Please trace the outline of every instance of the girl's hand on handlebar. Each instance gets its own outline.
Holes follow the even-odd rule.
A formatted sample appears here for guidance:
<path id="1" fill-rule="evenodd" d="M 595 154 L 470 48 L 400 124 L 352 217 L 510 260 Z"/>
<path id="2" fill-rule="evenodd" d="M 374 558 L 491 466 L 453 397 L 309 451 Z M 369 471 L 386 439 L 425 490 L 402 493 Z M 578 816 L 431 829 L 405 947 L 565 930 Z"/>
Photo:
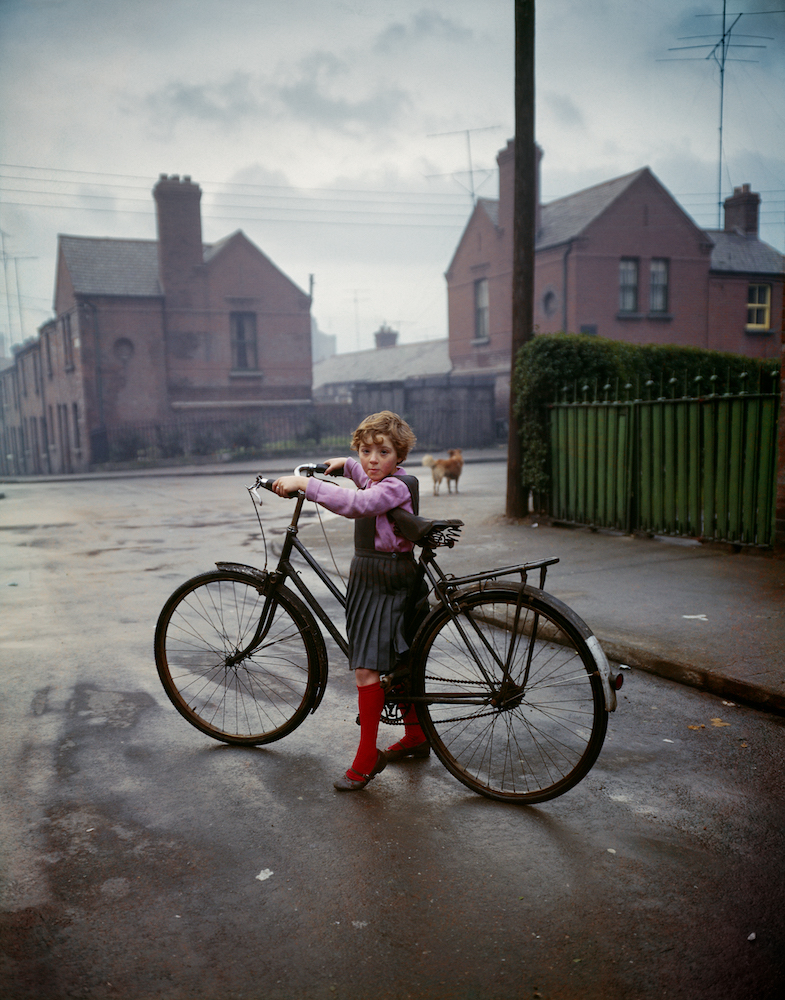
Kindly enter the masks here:
<path id="1" fill-rule="evenodd" d="M 334 458 L 328 459 L 326 463 L 327 467 L 324 475 L 336 476 L 341 474 L 347 459 L 346 457 L 340 457 L 338 458 Z"/>
<path id="2" fill-rule="evenodd" d="M 288 475 L 278 478 L 272 485 L 272 491 L 280 496 L 287 497 L 293 497 L 300 491 L 304 492 L 307 488 L 308 480 L 305 476 Z"/>

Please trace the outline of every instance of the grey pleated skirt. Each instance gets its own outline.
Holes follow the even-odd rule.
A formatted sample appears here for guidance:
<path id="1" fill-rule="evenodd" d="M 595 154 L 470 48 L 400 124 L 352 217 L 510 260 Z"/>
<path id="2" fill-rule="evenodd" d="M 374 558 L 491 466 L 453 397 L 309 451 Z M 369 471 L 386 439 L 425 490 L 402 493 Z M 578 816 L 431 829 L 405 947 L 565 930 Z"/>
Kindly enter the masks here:
<path id="1" fill-rule="evenodd" d="M 409 648 L 404 633 L 404 613 L 407 601 L 417 574 L 416 564 L 410 554 L 379 553 L 358 549 L 352 561 L 347 589 L 347 631 L 349 643 L 349 666 L 352 670 L 362 668 L 388 673 L 394 669 L 398 659 Z"/>

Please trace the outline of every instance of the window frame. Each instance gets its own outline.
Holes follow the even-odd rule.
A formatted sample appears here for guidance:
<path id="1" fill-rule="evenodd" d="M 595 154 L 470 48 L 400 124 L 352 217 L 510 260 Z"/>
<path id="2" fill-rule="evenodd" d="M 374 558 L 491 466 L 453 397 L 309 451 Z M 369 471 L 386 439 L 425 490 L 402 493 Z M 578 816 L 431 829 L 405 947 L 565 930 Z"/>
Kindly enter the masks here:
<path id="1" fill-rule="evenodd" d="M 748 331 L 757 332 L 770 331 L 771 313 L 771 294 L 772 288 L 771 284 L 763 282 L 749 282 L 747 292 L 747 320 L 745 328 Z M 765 289 L 766 293 L 766 298 L 765 302 L 753 301 L 753 289 L 757 290 Z M 752 312 L 763 312 L 763 317 L 765 322 L 750 322 L 750 317 Z"/>
<path id="2" fill-rule="evenodd" d="M 638 314 L 639 293 L 640 285 L 640 260 L 636 257 L 621 257 L 619 263 L 619 313 L 626 316 Z M 634 284 L 625 281 L 625 266 L 634 270 Z M 626 305 L 626 297 L 632 295 L 632 306 Z"/>
<path id="3" fill-rule="evenodd" d="M 230 328 L 231 372 L 259 372 L 258 332 L 257 316 L 256 312 L 236 311 L 230 313 Z M 252 337 L 247 340 L 245 334 L 251 329 Z M 247 354 L 250 347 L 250 356 Z M 239 363 L 244 360 L 244 364 Z"/>
<path id="4" fill-rule="evenodd" d="M 668 314 L 669 310 L 670 276 L 669 258 L 652 258 L 650 262 L 649 275 L 649 310 L 650 314 L 659 316 Z M 660 265 L 664 274 L 664 282 L 655 281 L 656 265 Z M 659 307 L 655 303 L 655 290 L 661 299 Z"/>
<path id="5" fill-rule="evenodd" d="M 65 313 L 62 317 L 62 334 L 64 353 L 64 371 L 70 371 L 74 369 L 73 335 L 71 321 L 71 314 Z"/>
<path id="6" fill-rule="evenodd" d="M 490 340 L 489 327 L 489 288 L 487 276 L 474 280 L 473 290 L 474 298 L 474 343 L 486 343 Z"/>

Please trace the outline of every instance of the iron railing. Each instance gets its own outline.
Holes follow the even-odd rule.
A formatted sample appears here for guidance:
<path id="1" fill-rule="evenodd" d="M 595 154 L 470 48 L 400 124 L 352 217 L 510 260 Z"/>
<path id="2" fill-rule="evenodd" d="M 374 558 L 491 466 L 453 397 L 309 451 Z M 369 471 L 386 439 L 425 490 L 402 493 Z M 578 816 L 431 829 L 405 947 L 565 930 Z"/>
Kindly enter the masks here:
<path id="1" fill-rule="evenodd" d="M 549 513 L 559 520 L 592 526 L 725 541 L 740 545 L 771 546 L 774 537 L 777 461 L 777 428 L 779 397 L 774 379 L 771 390 L 730 393 L 687 394 L 686 387 L 676 396 L 678 380 L 673 378 L 654 396 L 654 382 L 650 379 L 643 388 L 649 397 L 620 399 L 608 384 L 602 388 L 585 386 L 562 390 L 562 399 L 552 404 L 550 418 L 552 484 Z M 716 377 L 711 377 L 710 389 L 718 388 Z M 629 397 L 633 386 L 624 386 Z"/>

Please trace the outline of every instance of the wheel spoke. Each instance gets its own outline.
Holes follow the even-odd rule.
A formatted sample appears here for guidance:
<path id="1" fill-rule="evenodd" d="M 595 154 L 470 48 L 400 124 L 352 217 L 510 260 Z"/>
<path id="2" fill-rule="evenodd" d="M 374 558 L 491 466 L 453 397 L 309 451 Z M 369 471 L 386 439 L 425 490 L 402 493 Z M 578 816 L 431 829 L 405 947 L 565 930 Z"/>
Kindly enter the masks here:
<path id="1" fill-rule="evenodd" d="M 299 724 L 310 709 L 315 694 L 319 657 L 308 615 L 296 597 L 282 587 L 262 641 L 252 651 L 237 659 L 253 640 L 266 600 L 256 580 L 237 571 L 209 573 L 184 585 L 170 598 L 161 615 L 156 633 L 156 660 L 163 685 L 178 710 L 199 729 L 226 742 L 261 743 L 280 738 Z"/>
<path id="2" fill-rule="evenodd" d="M 462 612 L 471 617 L 472 625 L 461 632 L 446 613 L 424 626 L 425 634 L 417 639 L 420 656 L 419 693 L 427 695 L 427 703 L 421 707 L 423 722 L 436 752 L 451 772 L 468 786 L 491 797 L 533 802 L 550 798 L 570 788 L 589 770 L 601 748 L 607 722 L 599 683 L 587 645 L 559 610 L 512 587 L 467 595 L 462 601 Z M 486 702 L 482 705 L 472 705 L 455 697 L 463 694 Z"/>

